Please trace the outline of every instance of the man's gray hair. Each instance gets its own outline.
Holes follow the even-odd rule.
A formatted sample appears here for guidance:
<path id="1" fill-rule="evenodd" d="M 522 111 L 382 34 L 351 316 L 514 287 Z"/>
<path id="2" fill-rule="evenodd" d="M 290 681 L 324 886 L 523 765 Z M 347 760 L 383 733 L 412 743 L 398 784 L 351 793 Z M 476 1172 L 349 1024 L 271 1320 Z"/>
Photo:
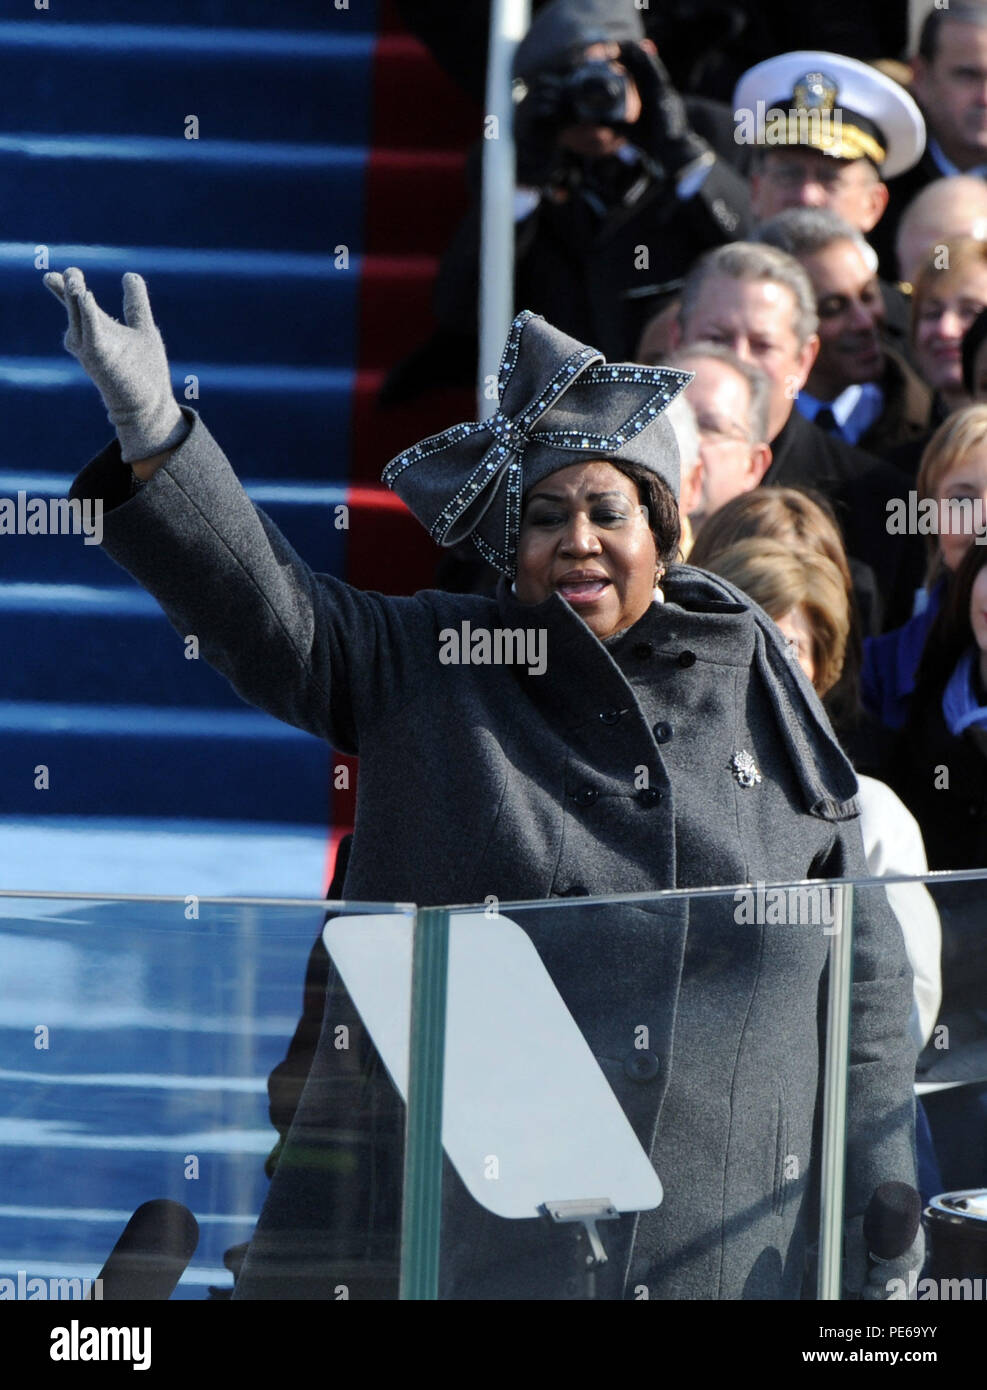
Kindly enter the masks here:
<path id="1" fill-rule="evenodd" d="M 791 292 L 795 300 L 795 312 L 792 325 L 799 347 L 803 346 L 818 327 L 818 318 L 812 285 L 804 269 L 794 257 L 771 246 L 749 242 L 736 242 L 726 244 L 708 252 L 695 263 L 686 276 L 681 297 L 680 320 L 686 329 L 703 284 L 710 276 L 719 275 L 750 282 L 766 281 L 782 285 Z"/>
<path id="2" fill-rule="evenodd" d="M 772 246 L 797 258 L 815 254 L 841 241 L 849 241 L 857 248 L 870 270 L 876 273 L 878 262 L 877 254 L 858 230 L 829 208 L 789 208 L 761 224 L 751 235 L 751 242 Z"/>
<path id="3" fill-rule="evenodd" d="M 767 375 L 760 367 L 746 361 L 725 345 L 706 340 L 700 340 L 679 349 L 668 357 L 662 365 L 674 366 L 683 370 L 689 370 L 689 363 L 700 357 L 720 362 L 735 371 L 747 383 L 749 399 L 746 426 L 752 444 L 769 442 L 769 427 L 770 381 Z M 688 400 L 688 386 L 683 399 Z"/>
<path id="4" fill-rule="evenodd" d="M 681 482 L 685 481 L 690 475 L 699 459 L 700 445 L 700 438 L 694 410 L 683 394 L 679 394 L 666 408 L 664 413 L 673 430 L 679 452 Z"/>

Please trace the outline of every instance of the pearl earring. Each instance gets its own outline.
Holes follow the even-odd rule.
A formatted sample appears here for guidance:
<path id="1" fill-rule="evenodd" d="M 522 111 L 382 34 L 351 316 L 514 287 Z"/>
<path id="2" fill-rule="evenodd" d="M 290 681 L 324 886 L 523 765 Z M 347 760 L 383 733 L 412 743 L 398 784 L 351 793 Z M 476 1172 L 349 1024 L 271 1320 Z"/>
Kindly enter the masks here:
<path id="1" fill-rule="evenodd" d="M 666 600 L 662 589 L 660 588 L 659 583 L 665 572 L 664 567 L 658 566 L 655 571 L 654 580 L 653 599 L 655 603 L 662 604 Z"/>

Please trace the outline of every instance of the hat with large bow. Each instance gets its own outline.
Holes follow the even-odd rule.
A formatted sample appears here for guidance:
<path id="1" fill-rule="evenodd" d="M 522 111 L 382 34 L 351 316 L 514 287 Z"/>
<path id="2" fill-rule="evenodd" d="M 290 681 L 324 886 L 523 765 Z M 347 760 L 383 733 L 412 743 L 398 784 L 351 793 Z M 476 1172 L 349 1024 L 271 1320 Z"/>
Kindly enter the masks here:
<path id="1" fill-rule="evenodd" d="M 438 544 L 451 548 L 470 537 L 483 559 L 510 577 L 515 573 L 523 493 L 550 474 L 580 462 L 599 459 L 639 465 L 663 479 L 677 497 L 679 482 L 679 453 L 674 431 L 662 412 L 693 378 L 691 373 L 669 368 L 607 362 L 600 352 L 573 339 L 528 310 L 513 320 L 498 374 L 498 409 L 484 421 L 459 424 L 419 443 L 394 458 L 383 471 L 382 481 L 398 494 Z"/>

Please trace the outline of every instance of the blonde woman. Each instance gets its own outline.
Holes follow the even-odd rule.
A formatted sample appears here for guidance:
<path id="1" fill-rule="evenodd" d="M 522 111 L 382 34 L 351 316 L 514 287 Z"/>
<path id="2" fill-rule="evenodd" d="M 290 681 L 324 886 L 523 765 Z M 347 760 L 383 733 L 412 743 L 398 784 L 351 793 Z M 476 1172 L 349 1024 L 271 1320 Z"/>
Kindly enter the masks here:
<path id="1" fill-rule="evenodd" d="M 933 423 L 970 402 L 970 398 L 963 380 L 962 345 L 964 335 L 982 310 L 987 307 L 987 243 L 972 237 L 962 237 L 939 245 L 929 252 L 915 278 L 912 300 L 912 354 L 920 374 L 934 392 Z"/>
<path id="2" fill-rule="evenodd" d="M 916 611 L 904 626 L 865 642 L 861 685 L 864 708 L 889 729 L 900 729 L 904 725 L 915 684 L 916 672 L 930 627 L 940 609 L 951 578 L 971 546 L 976 526 L 983 525 L 987 511 L 987 404 L 973 404 L 959 410 L 939 427 L 924 451 L 915 489 L 903 499 L 899 516 L 889 516 L 889 524 L 924 534 L 926 550 L 925 584 L 917 596 Z"/>

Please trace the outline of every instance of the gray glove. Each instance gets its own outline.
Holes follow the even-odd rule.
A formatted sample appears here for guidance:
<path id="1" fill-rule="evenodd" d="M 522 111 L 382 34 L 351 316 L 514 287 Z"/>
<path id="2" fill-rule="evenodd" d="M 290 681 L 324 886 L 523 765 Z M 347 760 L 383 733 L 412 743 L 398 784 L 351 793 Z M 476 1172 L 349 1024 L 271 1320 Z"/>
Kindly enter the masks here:
<path id="1" fill-rule="evenodd" d="M 914 1283 L 908 1278 L 913 1271 L 916 1280 L 923 1266 L 925 1254 L 924 1232 L 920 1223 L 914 1242 L 898 1259 L 870 1262 L 863 1232 L 864 1217 L 857 1216 L 846 1221 L 844 1227 L 844 1290 L 863 1301 L 886 1301 L 892 1298 L 914 1298 Z"/>
<path id="2" fill-rule="evenodd" d="M 143 278 L 135 273 L 123 274 L 124 324 L 112 318 L 98 306 L 79 269 L 70 266 L 63 275 L 52 271 L 43 277 L 45 284 L 67 309 L 69 327 L 64 339 L 65 348 L 75 356 L 99 390 L 120 443 L 122 459 L 129 464 L 177 446 L 190 430 L 173 395 L 168 364 L 162 339 L 154 322 Z"/>

